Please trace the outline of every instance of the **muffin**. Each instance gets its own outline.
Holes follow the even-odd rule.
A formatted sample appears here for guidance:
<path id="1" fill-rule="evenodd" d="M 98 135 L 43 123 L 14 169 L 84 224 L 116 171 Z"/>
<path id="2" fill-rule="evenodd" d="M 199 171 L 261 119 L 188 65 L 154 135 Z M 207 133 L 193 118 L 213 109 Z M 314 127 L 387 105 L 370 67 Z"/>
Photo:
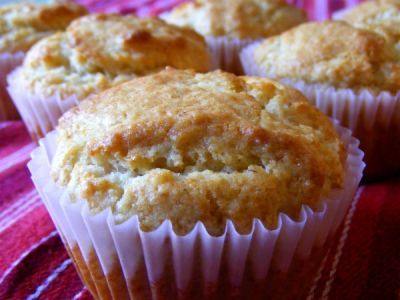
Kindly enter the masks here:
<path id="1" fill-rule="evenodd" d="M 341 20 L 347 22 L 355 27 L 370 30 L 382 35 L 391 43 L 395 44 L 400 51 L 400 0 L 396 5 L 396 1 L 385 1 L 377 2 L 373 1 L 371 2 L 366 2 L 359 5 L 352 9 L 348 10 L 342 15 Z"/>
<path id="2" fill-rule="evenodd" d="M 168 69 L 159 73 L 135 79 L 88 98 L 63 116 L 56 130 L 45 137 L 29 165 L 34 181 L 58 227 L 84 281 L 95 298 L 188 299 L 239 297 L 262 298 L 280 295 L 281 299 L 304 295 L 332 238 L 344 215 L 360 180 L 363 167 L 362 153 L 348 131 L 334 125 L 297 91 L 267 79 L 252 77 L 240 77 L 219 71 L 203 74 L 187 70 Z"/>
<path id="3" fill-rule="evenodd" d="M 205 37 L 208 44 L 212 61 L 212 65 L 214 69 L 220 68 L 224 70 L 241 74 L 243 70 L 240 64 L 239 55 L 240 50 L 246 45 L 255 40 L 278 34 L 307 20 L 303 11 L 280 0 L 198 0 L 196 1 L 182 4 L 163 16 L 168 22 L 173 24 L 192 28 Z"/>
<path id="4" fill-rule="evenodd" d="M 25 53 L 39 40 L 56 32 L 65 29 L 71 21 L 86 14 L 86 10 L 82 7 L 71 2 L 63 2 L 44 4 L 25 3 L 11 4 L 0 6 L 0 121 L 9 119 L 13 119 L 18 116 L 17 112 L 6 90 L 7 85 L 6 80 L 7 74 L 11 72 L 14 68 L 21 64 Z"/>
<path id="5" fill-rule="evenodd" d="M 59 32 L 38 42 L 27 54 L 22 66 L 9 76 L 9 89 L 13 99 L 35 141 L 55 127 L 60 116 L 67 110 L 91 94 L 96 93 L 135 77 L 159 71 L 165 67 L 170 66 L 180 69 L 189 68 L 201 72 L 209 70 L 209 59 L 205 42 L 203 38 L 192 30 L 169 25 L 163 21 L 155 18 L 140 19 L 134 16 L 106 15 L 101 14 L 86 16 L 75 21 L 69 25 L 65 32 Z"/>
<path id="6" fill-rule="evenodd" d="M 241 55 L 247 74 L 264 76 L 273 78 L 295 87 L 303 92 L 313 104 L 326 114 L 340 121 L 343 126 L 350 128 L 361 143 L 361 147 L 366 155 L 366 178 L 373 179 L 392 175 L 400 172 L 400 145 L 398 141 L 400 137 L 400 54 L 396 49 L 395 45 L 381 36 L 371 31 L 359 29 L 342 22 L 327 21 L 322 23 L 309 23 L 299 26 L 280 35 L 268 39 L 258 44 L 254 44 L 243 50 Z"/>

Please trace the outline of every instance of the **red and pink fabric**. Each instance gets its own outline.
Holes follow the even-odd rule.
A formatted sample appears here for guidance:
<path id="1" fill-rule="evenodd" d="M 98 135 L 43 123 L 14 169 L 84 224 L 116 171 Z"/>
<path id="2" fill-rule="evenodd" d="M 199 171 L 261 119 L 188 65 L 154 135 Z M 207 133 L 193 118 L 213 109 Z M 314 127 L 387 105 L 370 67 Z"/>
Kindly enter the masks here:
<path id="1" fill-rule="evenodd" d="M 2 122 L 0 126 L 0 299 L 93 299 L 82 284 L 42 203 L 32 184 L 26 165 L 34 145 L 21 122 Z M 400 177 L 385 182 L 361 186 L 337 238 L 336 243 L 323 263 L 312 290 L 309 299 L 400 299 Z M 119 12 L 123 13 L 136 12 L 140 15 L 154 15 L 184 1 L 180 0 L 118 0 L 79 0 L 93 11 Z M 359 1 L 316 1 L 304 0 L 291 2 L 306 8 L 311 18 L 320 19 L 328 17 L 333 10 L 353 5 Z"/>
<path id="2" fill-rule="evenodd" d="M 141 16 L 156 15 L 177 5 L 184 2 L 188 2 L 188 0 L 75 0 L 78 2 L 88 7 L 93 12 L 100 12 L 129 13 L 133 12 Z M 287 0 L 288 3 L 296 5 L 306 10 L 310 19 L 315 20 L 323 20 L 329 18 L 334 11 L 344 8 L 351 7 L 363 1 L 364 0 Z"/>

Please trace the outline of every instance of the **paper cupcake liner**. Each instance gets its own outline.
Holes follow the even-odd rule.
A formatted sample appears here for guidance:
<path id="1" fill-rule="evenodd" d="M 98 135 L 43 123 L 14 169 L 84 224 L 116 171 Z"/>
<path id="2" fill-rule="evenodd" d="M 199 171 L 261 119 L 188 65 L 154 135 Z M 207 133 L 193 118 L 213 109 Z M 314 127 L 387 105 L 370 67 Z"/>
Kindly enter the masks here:
<path id="1" fill-rule="evenodd" d="M 62 98 L 57 94 L 47 97 L 38 93 L 28 91 L 24 85 L 22 78 L 20 78 L 20 68 L 18 68 L 8 76 L 8 91 L 24 122 L 32 138 L 37 142 L 49 132 L 53 130 L 56 126 L 60 117 L 71 108 L 77 105 L 79 101 L 76 96 L 70 96 L 66 98 Z"/>
<path id="2" fill-rule="evenodd" d="M 208 36 L 205 37 L 208 47 L 211 60 L 211 69 L 213 70 L 220 69 L 240 75 L 244 74 L 243 73 L 243 68 L 240 61 L 240 53 L 243 48 L 256 41 L 253 39 L 244 39 L 224 37 L 212 37 Z"/>
<path id="3" fill-rule="evenodd" d="M 394 95 L 384 91 L 377 94 L 372 93 L 366 89 L 355 91 L 351 89 L 338 89 L 332 86 L 317 84 L 307 84 L 302 81 L 295 81 L 287 78 L 285 79 L 276 79 L 285 84 L 291 86 L 301 91 L 309 100 L 313 104 L 320 110 L 327 115 L 339 121 L 341 125 L 352 130 L 354 136 L 360 140 L 360 147 L 365 153 L 365 159 L 366 165 L 365 178 L 368 180 L 378 179 L 400 173 L 400 91 Z M 274 75 L 261 70 L 254 61 L 253 56 L 254 49 L 259 43 L 254 43 L 244 49 L 241 53 L 241 61 L 244 66 L 246 74 L 255 76 L 268 77 L 274 79 Z"/>
<path id="4" fill-rule="evenodd" d="M 170 220 L 166 220 L 155 231 L 145 232 L 140 229 L 138 217 L 134 216 L 120 224 L 116 223 L 110 208 L 92 216 L 86 202 L 82 200 L 71 201 L 66 190 L 58 186 L 49 178 L 50 164 L 55 151 L 57 132 L 53 131 L 40 141 L 40 146 L 32 153 L 32 159 L 28 165 L 35 185 L 61 235 L 82 279 L 96 299 L 102 299 L 151 299 L 193 299 L 235 297 L 244 292 L 250 293 L 252 298 L 281 295 L 281 299 L 306 292 L 307 282 L 311 282 L 318 266 L 335 231 L 341 223 L 354 195 L 362 176 L 364 165 L 362 161 L 363 153 L 358 147 L 358 141 L 352 137 L 350 131 L 335 125 L 348 151 L 344 188 L 333 191 L 331 196 L 323 200 L 319 210 L 315 211 L 306 206 L 302 207 L 299 219 L 295 221 L 284 214 L 280 214 L 277 229 L 267 230 L 259 220 L 254 220 L 252 232 L 242 235 L 237 232 L 231 221 L 228 221 L 223 236 L 210 236 L 200 221 L 188 235 L 180 236 L 174 232 Z"/>
<path id="5" fill-rule="evenodd" d="M 7 75 L 14 69 L 21 64 L 24 58 L 25 54 L 22 52 L 18 52 L 16 53 L 1 53 L 0 56 L 0 121 L 10 120 L 18 118 L 18 114 L 16 109 L 12 102 L 10 97 L 7 91 Z"/>
<path id="6" fill-rule="evenodd" d="M 337 21 L 342 20 L 345 14 L 350 11 L 353 7 L 349 7 L 342 9 L 338 10 L 333 13 L 332 14 L 332 20 L 336 20 Z"/>

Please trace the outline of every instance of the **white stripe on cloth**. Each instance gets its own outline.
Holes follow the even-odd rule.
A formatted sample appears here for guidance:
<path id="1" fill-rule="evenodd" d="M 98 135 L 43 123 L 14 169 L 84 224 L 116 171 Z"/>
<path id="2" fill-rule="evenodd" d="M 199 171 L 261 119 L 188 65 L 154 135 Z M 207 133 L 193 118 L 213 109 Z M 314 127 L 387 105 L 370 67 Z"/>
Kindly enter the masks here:
<path id="1" fill-rule="evenodd" d="M 87 288 L 86 290 L 86 287 L 85 287 L 73 297 L 72 300 L 77 300 L 81 298 L 84 292 L 86 292 Z"/>
<path id="2" fill-rule="evenodd" d="M 332 286 L 335 276 L 343 251 L 345 244 L 347 240 L 352 221 L 358 202 L 363 191 L 365 187 L 360 187 L 357 192 L 351 207 L 346 216 L 344 225 L 336 251 L 332 265 L 332 269 L 329 273 L 329 279 L 326 281 L 321 300 L 322 299 L 328 299 Z"/>
<path id="3" fill-rule="evenodd" d="M 25 215 L 41 205 L 43 205 L 39 197 L 39 195 L 36 195 L 28 202 L 21 206 L 8 217 L 0 222 L 0 233 L 4 231 L 4 230 L 8 228 L 16 222 L 21 219 L 21 217 Z"/>
<path id="4" fill-rule="evenodd" d="M 325 256 L 318 270 L 318 272 L 313 281 L 313 284 L 311 288 L 308 293 L 306 300 L 313 300 L 315 297 L 315 293 L 319 282 L 322 276 L 322 273 L 326 265 L 327 259 L 330 253 L 331 249 L 330 248 L 328 252 Z"/>
<path id="5" fill-rule="evenodd" d="M 13 270 L 33 251 L 36 250 L 39 246 L 43 244 L 52 238 L 57 235 L 57 231 L 55 230 L 49 234 L 41 239 L 30 247 L 19 256 L 10 266 L 3 274 L 0 279 L 0 285 L 2 285 L 4 281 Z"/>
<path id="6" fill-rule="evenodd" d="M 13 167 L 16 167 L 26 162 L 30 158 L 30 154 L 36 146 L 33 142 L 31 143 L 26 145 L 11 154 L 6 156 L 1 159 L 0 160 L 0 173 L 6 172 L 7 171 Z"/>
<path id="7" fill-rule="evenodd" d="M 30 295 L 25 299 L 28 300 L 32 300 L 39 299 L 40 296 L 47 288 L 61 273 L 67 269 L 67 267 L 71 265 L 72 261 L 72 260 L 68 258 L 64 261 L 55 269 L 52 272 L 36 289 L 35 292 Z"/>
<path id="8" fill-rule="evenodd" d="M 11 121 L 2 121 L 4 122 L 0 122 L 0 130 L 4 129 L 11 126 L 12 124 L 13 126 L 13 122 Z"/>
<path id="9" fill-rule="evenodd" d="M 20 198 L 7 208 L 0 213 L 0 223 L 17 209 L 21 206 L 28 201 L 33 200 L 30 198 L 33 198 L 36 194 L 37 196 L 37 191 L 33 188 L 26 193 L 21 196 L 20 197 Z"/>

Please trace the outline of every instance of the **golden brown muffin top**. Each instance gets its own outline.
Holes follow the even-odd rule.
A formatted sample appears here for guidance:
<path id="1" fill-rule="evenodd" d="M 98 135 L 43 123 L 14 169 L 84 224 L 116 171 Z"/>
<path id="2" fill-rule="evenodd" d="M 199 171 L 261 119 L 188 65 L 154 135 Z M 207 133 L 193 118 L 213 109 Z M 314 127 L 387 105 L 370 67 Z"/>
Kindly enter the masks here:
<path id="1" fill-rule="evenodd" d="M 134 215 L 138 214 L 143 230 L 154 230 L 166 219 L 170 219 L 176 232 L 183 234 L 191 230 L 197 221 L 203 221 L 210 234 L 222 234 L 227 219 L 231 219 L 240 232 L 249 232 L 254 218 L 258 218 L 269 228 L 276 226 L 279 212 L 284 212 L 294 217 L 298 216 L 302 203 L 317 208 L 322 197 L 328 195 L 333 188 L 341 187 L 343 181 L 345 150 L 329 119 L 310 104 L 301 93 L 271 80 L 254 77 L 240 77 L 220 71 L 203 74 L 180 70 L 168 69 L 159 73 L 135 79 L 89 98 L 64 115 L 58 128 L 58 140 L 56 152 L 52 164 L 52 174 L 57 183 L 66 187 L 72 198 L 79 197 L 85 200 L 94 214 L 110 206 L 119 223 Z"/>
<path id="2" fill-rule="evenodd" d="M 19 51 L 26 52 L 35 43 L 39 40 L 56 32 L 65 29 L 71 21 L 86 14 L 86 9 L 79 5 L 72 2 L 62 1 L 47 4 L 27 3 L 11 4 L 0 6 L 0 52 L 9 52 L 14 53 Z"/>
<path id="3" fill-rule="evenodd" d="M 346 12 L 342 19 L 355 27 L 370 30 L 382 35 L 391 42 L 400 44 L 400 0 L 397 4 L 393 1 L 377 2 L 372 1 L 370 2 L 365 2 Z"/>
<path id="4" fill-rule="evenodd" d="M 307 20 L 305 13 L 301 10 L 293 6 L 287 4 L 282 0 L 196 0 L 196 1 L 183 4 L 177 7 L 169 14 L 165 17 L 168 22 L 181 26 L 187 26 L 206 36 L 225 36 L 243 38 L 259 38 L 271 36 L 282 32 Z"/>
<path id="5" fill-rule="evenodd" d="M 191 30 L 170 25 L 161 20 L 154 18 L 138 18 L 134 16 L 104 15 L 90 15 L 72 22 L 65 32 L 56 34 L 42 40 L 29 51 L 23 65 L 22 74 L 26 86 L 31 90 L 48 95 L 58 92 L 63 96 L 75 94 L 80 100 L 92 93 L 97 92 L 132 78 L 158 71 L 169 65 L 178 69 L 189 68 L 202 72 L 209 70 L 209 59 L 205 42 L 202 36 Z"/>
<path id="6" fill-rule="evenodd" d="M 400 57 L 394 45 L 386 41 L 383 37 L 370 31 L 355 28 L 343 22 L 326 21 L 322 23 L 307 23 L 294 28 L 280 35 L 267 39 L 255 48 L 253 56 L 262 71 L 276 79 L 288 78 L 294 80 L 300 80 L 309 83 L 325 84 L 339 88 L 350 88 L 355 89 L 366 88 L 378 91 L 385 90 L 395 92 L 400 89 Z"/>

